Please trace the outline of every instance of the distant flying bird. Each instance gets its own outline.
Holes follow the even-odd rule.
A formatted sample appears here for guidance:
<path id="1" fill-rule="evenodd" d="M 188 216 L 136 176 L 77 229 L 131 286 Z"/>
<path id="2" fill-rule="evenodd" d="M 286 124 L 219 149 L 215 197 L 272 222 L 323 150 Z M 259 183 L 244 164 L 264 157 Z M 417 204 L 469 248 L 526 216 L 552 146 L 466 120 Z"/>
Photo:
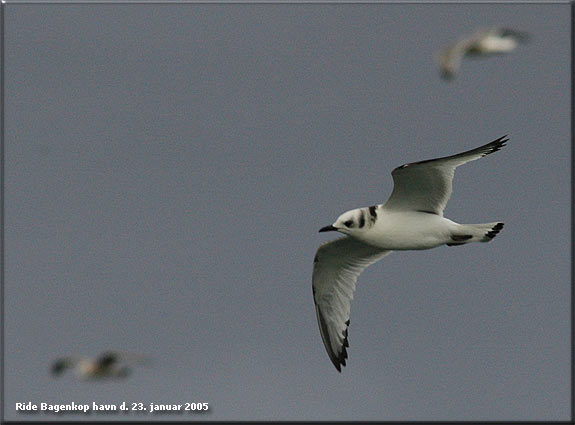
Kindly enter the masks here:
<path id="1" fill-rule="evenodd" d="M 106 351 L 96 358 L 78 357 L 73 356 L 60 358 L 52 363 L 51 371 L 54 376 L 60 376 L 68 369 L 74 369 L 75 375 L 82 380 L 113 378 L 119 379 L 128 377 L 131 373 L 131 368 L 127 365 L 132 364 L 146 364 L 149 360 L 145 357 L 129 353 L 125 353 L 114 351 Z"/>
<path id="2" fill-rule="evenodd" d="M 454 79 L 458 73 L 462 59 L 467 56 L 483 56 L 507 53 L 515 49 L 519 43 L 527 41 L 529 36 L 526 33 L 498 27 L 479 30 L 467 38 L 462 39 L 452 46 L 441 51 L 439 57 L 441 76 L 445 79 Z"/>
<path id="3" fill-rule="evenodd" d="M 458 224 L 444 217 L 443 211 L 452 193 L 452 182 L 456 167 L 483 157 L 501 149 L 508 140 L 505 136 L 481 147 L 451 156 L 402 165 L 392 171 L 394 186 L 393 192 L 385 204 L 351 210 L 343 214 L 331 225 L 321 228 L 319 232 L 338 231 L 348 236 L 321 244 L 315 255 L 312 280 L 313 294 L 320 332 L 329 357 L 338 371 L 346 365 L 350 306 L 358 277 L 364 269 L 395 250 L 425 250 L 443 245 L 458 246 L 473 242 L 490 242 L 503 228 L 503 222 L 494 222 L 479 224 Z"/>

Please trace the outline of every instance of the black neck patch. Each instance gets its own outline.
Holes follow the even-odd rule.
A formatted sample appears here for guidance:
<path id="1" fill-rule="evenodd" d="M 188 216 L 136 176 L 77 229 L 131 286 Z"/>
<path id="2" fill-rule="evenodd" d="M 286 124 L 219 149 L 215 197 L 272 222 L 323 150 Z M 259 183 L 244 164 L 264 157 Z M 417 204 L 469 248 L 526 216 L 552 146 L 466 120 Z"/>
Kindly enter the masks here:
<path id="1" fill-rule="evenodd" d="M 358 227 L 361 228 L 363 228 L 365 224 L 365 215 L 364 211 L 361 211 L 360 220 L 359 218 L 359 223 Z"/>
<path id="2" fill-rule="evenodd" d="M 375 223 L 375 222 L 377 218 L 377 206 L 371 206 L 368 208 L 370 215 L 370 219 L 372 224 Z"/>

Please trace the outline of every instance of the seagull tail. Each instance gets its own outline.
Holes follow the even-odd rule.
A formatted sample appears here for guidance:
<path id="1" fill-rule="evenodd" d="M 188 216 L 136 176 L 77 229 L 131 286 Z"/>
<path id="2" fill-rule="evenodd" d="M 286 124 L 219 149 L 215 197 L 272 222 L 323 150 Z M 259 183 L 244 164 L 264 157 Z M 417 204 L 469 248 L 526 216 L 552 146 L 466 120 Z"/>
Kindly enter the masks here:
<path id="1" fill-rule="evenodd" d="M 464 224 L 459 226 L 457 233 L 452 234 L 451 237 L 452 242 L 445 244 L 448 246 L 454 246 L 461 245 L 472 242 L 489 242 L 500 232 L 504 225 L 502 222 L 490 222 L 492 223 L 474 224 Z"/>

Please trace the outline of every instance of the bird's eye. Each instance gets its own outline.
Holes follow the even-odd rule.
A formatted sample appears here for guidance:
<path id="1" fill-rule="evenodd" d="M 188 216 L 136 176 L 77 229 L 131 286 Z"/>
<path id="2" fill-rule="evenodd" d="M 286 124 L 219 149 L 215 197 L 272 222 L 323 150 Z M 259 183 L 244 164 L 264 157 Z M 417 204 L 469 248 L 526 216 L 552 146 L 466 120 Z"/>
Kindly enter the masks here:
<path id="1" fill-rule="evenodd" d="M 349 228 L 352 227 L 353 223 L 353 221 L 352 220 L 348 220 L 344 222 L 344 225 Z"/>

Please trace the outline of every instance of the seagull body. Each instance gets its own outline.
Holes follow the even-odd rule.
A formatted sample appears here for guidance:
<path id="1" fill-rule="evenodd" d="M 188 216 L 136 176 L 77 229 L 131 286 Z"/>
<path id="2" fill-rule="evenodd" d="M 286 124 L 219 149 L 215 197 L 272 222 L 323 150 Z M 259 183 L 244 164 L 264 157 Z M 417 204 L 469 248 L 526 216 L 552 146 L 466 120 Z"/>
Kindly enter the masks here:
<path id="1" fill-rule="evenodd" d="M 351 210 L 344 213 L 331 225 L 321 228 L 320 232 L 337 231 L 348 236 L 322 244 L 317 251 L 314 261 L 312 284 L 317 318 L 323 342 L 330 358 L 337 370 L 341 372 L 341 367 L 346 365 L 348 341 L 347 330 L 349 324 L 350 306 L 358 275 L 368 266 L 395 250 L 424 250 L 443 245 L 456 246 L 474 242 L 490 242 L 504 226 L 502 222 L 475 224 L 459 224 L 444 217 L 443 211 L 452 193 L 452 181 L 456 167 L 499 150 L 508 141 L 505 136 L 483 146 L 452 156 L 406 164 L 393 170 L 394 190 L 385 204 Z"/>
<path id="2" fill-rule="evenodd" d="M 125 378 L 131 374 L 131 370 L 128 366 L 129 363 L 142 363 L 147 362 L 145 358 L 137 355 L 112 351 L 106 351 L 96 358 L 78 357 L 65 357 L 57 359 L 53 364 L 51 370 L 53 375 L 58 376 L 62 374 L 68 369 L 73 369 L 77 378 L 84 380 L 95 379 L 116 378 L 118 379 Z"/>
<path id="3" fill-rule="evenodd" d="M 440 67 L 442 78 L 449 79 L 455 78 L 459 70 L 462 59 L 466 56 L 484 55 L 501 54 L 510 52 L 516 48 L 520 43 L 527 40 L 528 36 L 524 33 L 504 28 L 495 27 L 479 30 L 467 38 L 460 40 L 452 46 L 440 52 Z"/>
<path id="4" fill-rule="evenodd" d="M 449 242 L 450 235 L 457 231 L 458 224 L 448 219 L 434 214 L 418 211 L 395 211 L 384 208 L 384 205 L 377 205 L 375 209 L 377 220 L 372 227 L 364 226 L 362 231 L 357 232 L 354 236 L 361 241 L 373 246 L 390 250 L 420 250 L 433 248 Z M 361 218 L 361 214 L 366 214 L 364 209 L 355 210 L 354 216 L 360 215 L 358 222 Z"/>

